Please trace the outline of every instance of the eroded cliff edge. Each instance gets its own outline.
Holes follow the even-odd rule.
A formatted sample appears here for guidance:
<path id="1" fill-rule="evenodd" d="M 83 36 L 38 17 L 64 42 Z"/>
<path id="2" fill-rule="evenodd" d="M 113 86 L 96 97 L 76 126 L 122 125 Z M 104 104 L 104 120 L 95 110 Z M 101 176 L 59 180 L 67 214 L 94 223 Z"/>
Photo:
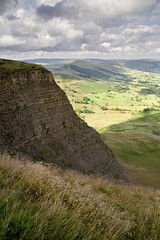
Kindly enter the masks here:
<path id="1" fill-rule="evenodd" d="M 10 152 L 16 152 L 26 154 L 32 157 L 36 160 L 42 160 L 62 167 L 69 168 L 86 173 L 102 175 L 112 178 L 127 181 L 123 173 L 122 168 L 116 160 L 114 155 L 111 149 L 103 143 L 98 133 L 87 125 L 84 121 L 79 118 L 74 111 L 65 94 L 56 83 L 51 73 L 41 66 L 32 64 L 7 60 L 0 60 L 0 149 L 6 149 Z"/>

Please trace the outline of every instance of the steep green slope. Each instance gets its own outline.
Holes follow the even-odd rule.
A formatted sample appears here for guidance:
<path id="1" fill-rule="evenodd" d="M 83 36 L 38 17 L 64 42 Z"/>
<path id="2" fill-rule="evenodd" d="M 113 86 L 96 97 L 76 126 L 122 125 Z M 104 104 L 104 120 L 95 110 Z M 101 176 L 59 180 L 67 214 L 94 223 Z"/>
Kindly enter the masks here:
<path id="1" fill-rule="evenodd" d="M 66 171 L 64 172 L 60 169 L 48 167 L 38 163 L 35 164 L 28 161 L 22 161 L 17 158 L 12 158 L 2 153 L 0 156 L 0 239 L 10 239 L 14 240 L 21 239 L 31 240 L 38 239 L 48 239 L 56 240 L 60 239 L 69 240 L 104 240 L 108 239 L 113 240 L 142 240 L 146 239 L 153 240 L 158 240 L 160 236 L 160 193 L 152 190 L 132 187 L 119 186 L 99 178 L 89 177 L 71 172 Z"/>

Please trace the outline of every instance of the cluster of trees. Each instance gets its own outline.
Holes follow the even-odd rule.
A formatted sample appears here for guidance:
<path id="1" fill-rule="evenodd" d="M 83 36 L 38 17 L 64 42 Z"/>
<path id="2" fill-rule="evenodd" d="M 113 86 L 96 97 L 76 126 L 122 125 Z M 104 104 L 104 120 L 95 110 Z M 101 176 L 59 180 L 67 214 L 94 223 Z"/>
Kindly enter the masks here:
<path id="1" fill-rule="evenodd" d="M 149 108 L 144 108 L 143 111 L 145 113 L 153 111 L 159 111 L 159 108 L 156 108 L 153 107 Z"/>
<path id="2" fill-rule="evenodd" d="M 84 104 L 89 104 L 90 98 L 86 97 L 85 97 L 81 100 L 74 100 L 75 103 Z"/>
<path id="3" fill-rule="evenodd" d="M 106 111 L 104 110 L 108 110 L 109 109 L 105 106 L 103 106 L 102 105 L 101 110 Z"/>
<path id="4" fill-rule="evenodd" d="M 129 87 L 127 86 L 120 86 L 119 84 L 114 86 L 114 91 L 121 93 L 124 93 L 129 90 Z"/>
<path id="5" fill-rule="evenodd" d="M 78 114 L 83 113 L 95 113 L 95 112 L 86 108 L 83 110 L 79 109 L 76 111 Z"/>
<path id="6" fill-rule="evenodd" d="M 121 111 L 125 112 L 132 111 L 129 109 L 121 109 L 117 107 L 115 108 L 110 109 L 110 110 Z"/>

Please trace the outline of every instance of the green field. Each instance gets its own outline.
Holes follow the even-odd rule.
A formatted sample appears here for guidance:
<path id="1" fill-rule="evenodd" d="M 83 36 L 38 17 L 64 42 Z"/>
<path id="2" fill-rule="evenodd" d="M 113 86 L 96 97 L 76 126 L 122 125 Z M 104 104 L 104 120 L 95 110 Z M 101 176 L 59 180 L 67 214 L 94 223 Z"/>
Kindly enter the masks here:
<path id="1" fill-rule="evenodd" d="M 107 81 L 103 81 L 87 80 L 83 79 L 79 80 L 71 79 L 63 79 L 59 76 L 56 77 L 56 81 L 60 86 L 66 93 L 73 107 L 78 113 L 89 125 L 97 129 L 111 125 L 111 124 L 123 122 L 128 120 L 132 117 L 137 115 L 139 111 L 143 111 L 143 109 L 150 108 L 153 110 L 160 110 L 159 92 L 159 88 L 152 90 L 152 94 L 147 92 L 149 87 L 144 87 L 143 81 L 148 75 L 150 78 L 149 84 L 156 85 L 160 80 L 160 74 L 148 73 L 132 70 L 128 70 L 127 74 L 132 76 L 133 79 L 132 83 L 128 83 L 122 82 L 122 83 Z M 83 109 L 86 108 L 95 112 L 92 116 L 88 114 L 82 113 Z M 82 99 L 87 96 L 90 100 L 85 103 Z M 146 92 L 144 91 L 146 88 Z"/>
<path id="2" fill-rule="evenodd" d="M 82 61 L 77 61 L 67 65 L 59 71 L 55 77 L 56 81 L 66 93 L 71 103 L 77 114 L 91 126 L 101 133 L 102 138 L 112 149 L 120 162 L 124 166 L 124 170 L 128 178 L 135 184 L 156 187 L 160 187 L 160 101 L 160 76 L 156 62 L 143 62 L 142 67 L 149 71 L 140 71 L 134 68 L 142 68 L 136 63 L 133 68 L 126 68 L 126 65 L 131 65 L 131 62 L 122 63 L 122 68 L 119 66 L 104 66 L 104 64 L 94 64 Z M 156 64 L 153 72 L 146 67 Z M 82 72 L 89 75 L 81 76 Z M 99 79 L 97 76 L 98 72 L 99 70 Z M 107 75 L 102 77 L 102 73 Z M 60 75 L 61 70 L 63 74 Z"/>

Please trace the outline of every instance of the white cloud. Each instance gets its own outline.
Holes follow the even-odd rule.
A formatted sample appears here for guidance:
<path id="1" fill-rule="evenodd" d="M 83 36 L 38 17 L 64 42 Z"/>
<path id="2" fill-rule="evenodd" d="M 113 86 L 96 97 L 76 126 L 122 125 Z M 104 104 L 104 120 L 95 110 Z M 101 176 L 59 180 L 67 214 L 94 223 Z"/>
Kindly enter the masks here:
<path id="1" fill-rule="evenodd" d="M 82 50 L 85 50 L 87 46 L 87 44 L 82 44 L 81 47 Z"/>
<path id="2" fill-rule="evenodd" d="M 32 55 L 36 57 L 59 56 L 58 53 L 64 56 L 74 55 L 78 57 L 80 55 L 84 56 L 88 55 L 95 56 L 115 56 L 119 57 L 130 56 L 138 56 L 147 54 L 151 54 L 159 55 L 159 50 L 160 28 L 158 22 L 159 17 L 158 10 L 160 6 L 155 0 L 77 0 L 14 0 L 14 9 L 10 7 L 8 9 L 6 4 L 3 5 L 3 11 L 0 17 L 0 47 L 2 55 L 9 54 L 12 56 L 18 52 L 18 56 L 26 57 Z M 150 25 L 148 25 L 148 19 L 150 19 Z"/>
<path id="3" fill-rule="evenodd" d="M 160 53 L 160 48 L 157 48 L 156 51 L 158 53 Z"/>
<path id="4" fill-rule="evenodd" d="M 17 18 L 23 18 L 25 13 L 25 10 L 21 8 L 19 9 L 18 9 L 15 15 Z"/>
<path id="5" fill-rule="evenodd" d="M 156 0 L 140 0 L 142 1 L 136 0 L 96 0 L 87 0 L 85 1 L 88 6 L 94 8 L 98 11 L 100 10 L 102 13 L 108 15 L 105 17 L 110 17 L 108 18 L 119 16 L 123 14 L 134 14 L 138 12 L 138 13 L 143 11 L 149 9 L 156 4 Z"/>
<path id="6" fill-rule="evenodd" d="M 108 42 L 104 42 L 100 45 L 105 48 L 108 48 L 112 45 Z"/>
<path id="7" fill-rule="evenodd" d="M 64 36 L 65 38 L 70 40 L 83 36 L 83 32 L 81 30 L 77 29 L 76 30 L 74 24 L 69 23 L 69 21 L 68 20 L 64 20 L 56 18 L 57 19 L 55 19 L 48 23 L 48 33 L 52 35 L 53 36 L 57 35 Z"/>
<path id="8" fill-rule="evenodd" d="M 61 0 L 36 0 L 37 5 L 42 5 L 43 4 L 53 6 L 57 3 L 63 1 Z"/>
<path id="9" fill-rule="evenodd" d="M 26 43 L 25 42 L 25 40 L 21 40 L 13 37 L 10 35 L 4 35 L 0 37 L 0 47 L 5 47 L 18 45 Z"/>

